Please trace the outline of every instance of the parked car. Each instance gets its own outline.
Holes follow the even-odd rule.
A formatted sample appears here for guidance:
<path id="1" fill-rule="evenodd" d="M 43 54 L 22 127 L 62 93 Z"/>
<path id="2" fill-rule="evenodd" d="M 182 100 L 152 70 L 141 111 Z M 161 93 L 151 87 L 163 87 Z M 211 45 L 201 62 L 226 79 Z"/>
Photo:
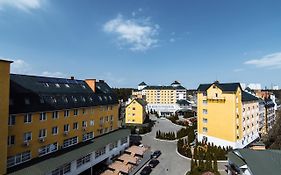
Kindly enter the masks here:
<path id="1" fill-rule="evenodd" d="M 140 173 L 140 175 L 149 175 L 150 174 L 152 170 L 150 166 L 145 166 Z"/>
<path id="2" fill-rule="evenodd" d="M 155 150 L 151 156 L 151 158 L 157 158 L 161 155 L 161 151 L 160 150 L 156 150 L 156 152 Z"/>
<path id="3" fill-rule="evenodd" d="M 159 163 L 159 160 L 155 159 L 153 159 L 149 162 L 149 166 L 152 168 L 156 167 Z"/>

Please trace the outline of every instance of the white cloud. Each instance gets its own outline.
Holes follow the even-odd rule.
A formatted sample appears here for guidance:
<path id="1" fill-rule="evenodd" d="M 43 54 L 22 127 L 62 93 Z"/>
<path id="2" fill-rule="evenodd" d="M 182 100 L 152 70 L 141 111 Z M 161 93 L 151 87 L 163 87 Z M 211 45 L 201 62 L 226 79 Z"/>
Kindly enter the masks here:
<path id="1" fill-rule="evenodd" d="M 67 76 L 63 73 L 61 72 L 54 72 L 44 71 L 42 74 L 42 76 L 53 77 L 58 77 L 63 78 Z"/>
<path id="2" fill-rule="evenodd" d="M 253 65 L 257 66 L 255 67 L 264 68 L 268 68 L 272 69 L 281 68 L 281 52 L 276 52 L 278 53 L 274 53 L 272 54 L 266 55 L 259 59 L 254 59 L 246 61 L 244 64 Z"/>
<path id="3" fill-rule="evenodd" d="M 9 7 L 13 7 L 24 11 L 28 11 L 27 12 L 32 9 L 37 9 L 41 7 L 43 0 L 0 0 L 0 9 L 4 9 L 2 8 L 9 6 Z"/>
<path id="4" fill-rule="evenodd" d="M 157 24 L 153 24 L 151 23 L 149 18 L 143 19 L 124 19 L 122 15 L 118 15 L 117 17 L 105 23 L 103 27 L 103 30 L 108 33 L 116 34 L 120 45 L 128 45 L 130 49 L 130 50 L 137 51 L 144 51 L 151 48 L 155 47 L 159 40 L 155 37 L 158 35 L 159 26 Z"/>
<path id="5" fill-rule="evenodd" d="M 30 74 L 31 72 L 31 66 L 23 60 L 19 59 L 17 60 L 15 60 L 11 65 L 11 73 L 22 74 Z"/>

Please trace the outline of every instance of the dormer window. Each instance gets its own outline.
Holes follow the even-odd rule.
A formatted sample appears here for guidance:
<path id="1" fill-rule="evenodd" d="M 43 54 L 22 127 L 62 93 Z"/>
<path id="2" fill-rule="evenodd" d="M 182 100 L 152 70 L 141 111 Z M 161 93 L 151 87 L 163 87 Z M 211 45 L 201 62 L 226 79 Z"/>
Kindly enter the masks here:
<path id="1" fill-rule="evenodd" d="M 28 105 L 30 104 L 30 100 L 27 98 L 25 98 L 25 104 Z"/>
<path id="2" fill-rule="evenodd" d="M 42 98 L 40 98 L 40 103 L 43 104 L 44 104 L 44 99 Z"/>
<path id="3" fill-rule="evenodd" d="M 81 99 L 83 102 L 87 102 L 86 101 L 85 97 L 81 97 Z"/>
<path id="4" fill-rule="evenodd" d="M 92 97 L 89 97 L 89 99 L 92 103 L 93 100 Z"/>
<path id="5" fill-rule="evenodd" d="M 65 87 L 70 88 L 69 84 L 65 84 Z"/>
<path id="6" fill-rule="evenodd" d="M 113 97 L 109 96 L 110 101 L 113 99 L 111 98 Z"/>
<path id="7" fill-rule="evenodd" d="M 100 101 L 102 101 L 102 97 L 100 96 L 98 96 Z"/>
<path id="8" fill-rule="evenodd" d="M 63 97 L 65 98 L 63 99 L 65 103 L 68 103 L 68 98 L 67 97 Z"/>
<path id="9" fill-rule="evenodd" d="M 56 98 L 52 97 L 51 98 L 52 102 L 55 103 L 57 102 Z"/>
<path id="10" fill-rule="evenodd" d="M 45 87 L 49 87 L 49 84 L 47 83 L 43 83 L 44 88 Z"/>
<path id="11" fill-rule="evenodd" d="M 76 102 L 77 102 L 77 98 L 73 96 L 72 97 L 73 101 Z"/>
<path id="12" fill-rule="evenodd" d="M 83 89 L 86 89 L 86 86 L 85 85 L 81 85 Z"/>
<path id="13" fill-rule="evenodd" d="M 60 88 L 60 85 L 57 83 L 54 85 L 58 88 Z"/>
<path id="14" fill-rule="evenodd" d="M 105 96 L 104 97 L 104 98 L 107 102 L 107 97 Z"/>

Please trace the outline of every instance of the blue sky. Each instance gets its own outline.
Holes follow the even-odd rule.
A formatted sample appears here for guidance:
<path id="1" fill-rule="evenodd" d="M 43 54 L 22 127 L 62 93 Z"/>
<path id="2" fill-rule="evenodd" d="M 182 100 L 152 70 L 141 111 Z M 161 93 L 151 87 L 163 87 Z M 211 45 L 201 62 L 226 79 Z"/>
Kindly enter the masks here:
<path id="1" fill-rule="evenodd" d="M 188 1 L 184 0 L 173 1 L 153 0 L 125 0 L 121 1 L 107 0 L 98 1 L 94 0 L 59 0 L 0 0 L 0 58 L 15 61 L 12 66 L 12 72 L 17 73 L 50 76 L 69 77 L 73 75 L 78 79 L 94 78 L 107 80 L 112 87 L 136 87 L 139 82 L 144 81 L 149 84 L 160 85 L 168 84 L 177 79 L 188 88 L 195 88 L 201 83 L 210 83 L 217 79 L 224 82 L 262 83 L 263 86 L 274 84 L 281 86 L 281 79 L 280 75 L 281 67 L 281 1 L 265 1 L 243 0 L 232 1 L 218 0 L 213 1 L 199 0 Z"/>

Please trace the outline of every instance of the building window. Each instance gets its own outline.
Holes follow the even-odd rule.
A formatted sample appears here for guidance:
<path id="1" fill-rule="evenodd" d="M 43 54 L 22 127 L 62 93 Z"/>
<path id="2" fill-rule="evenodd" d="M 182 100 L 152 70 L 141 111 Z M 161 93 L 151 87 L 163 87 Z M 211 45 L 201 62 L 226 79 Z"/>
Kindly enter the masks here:
<path id="1" fill-rule="evenodd" d="M 208 131 L 207 127 L 203 127 L 203 133 L 207 133 Z"/>
<path id="2" fill-rule="evenodd" d="M 27 142 L 32 140 L 32 133 L 31 132 L 27 132 L 25 133 L 24 134 L 24 142 Z"/>
<path id="3" fill-rule="evenodd" d="M 78 137 L 77 136 L 75 137 L 64 140 L 63 144 L 63 148 L 69 147 L 78 143 Z"/>
<path id="4" fill-rule="evenodd" d="M 50 145 L 43 146 L 38 149 L 38 153 L 39 157 L 45 155 L 49 154 L 58 150 L 58 143 L 54 143 L 52 144 L 48 144 Z"/>
<path id="5" fill-rule="evenodd" d="M 122 145 L 128 142 L 127 139 L 127 137 L 125 137 L 121 139 L 121 145 Z"/>
<path id="6" fill-rule="evenodd" d="M 45 129 L 40 129 L 39 132 L 39 138 L 43 138 L 47 136 L 47 130 Z"/>
<path id="7" fill-rule="evenodd" d="M 203 123 L 207 123 L 208 121 L 208 119 L 207 118 L 203 118 Z"/>
<path id="8" fill-rule="evenodd" d="M 91 161 L 91 154 L 87 154 L 89 155 L 80 158 L 76 160 L 76 162 L 77 168 L 78 168 L 84 164 L 85 164 Z"/>
<path id="9" fill-rule="evenodd" d="M 60 116 L 59 115 L 58 111 L 54 111 L 52 114 L 52 118 L 55 119 L 56 119 Z"/>
<path id="10" fill-rule="evenodd" d="M 109 149 L 111 151 L 113 149 L 118 147 L 118 141 L 116 141 L 111 143 L 110 142 Z"/>
<path id="11" fill-rule="evenodd" d="M 16 116 L 14 115 L 10 115 L 8 119 L 8 125 L 10 126 L 15 125 L 16 120 Z"/>
<path id="12" fill-rule="evenodd" d="M 77 116 L 78 114 L 78 109 L 74 109 L 74 116 Z"/>
<path id="13" fill-rule="evenodd" d="M 87 127 L 87 121 L 82 121 L 82 127 Z"/>
<path id="14" fill-rule="evenodd" d="M 52 127 L 52 133 L 53 135 L 57 135 L 58 133 L 58 127 L 56 126 L 54 127 Z"/>
<path id="15" fill-rule="evenodd" d="M 135 107 L 133 107 L 132 110 L 135 110 Z"/>
<path id="16" fill-rule="evenodd" d="M 83 134 L 83 136 L 82 140 L 85 141 L 89 140 L 94 138 L 94 133 L 92 132 L 88 132 L 90 133 Z"/>
<path id="17" fill-rule="evenodd" d="M 8 137 L 8 146 L 14 145 L 15 143 L 15 136 L 13 135 L 9 136 Z"/>
<path id="18" fill-rule="evenodd" d="M 71 172 L 71 163 L 67 163 L 69 164 L 66 164 L 51 172 L 51 175 L 63 175 Z"/>
<path id="19" fill-rule="evenodd" d="M 110 121 L 113 121 L 113 115 L 110 115 Z"/>
<path id="20" fill-rule="evenodd" d="M 11 156 L 7 158 L 7 166 L 8 168 L 22 163 L 27 161 L 31 159 L 31 155 L 30 151 L 26 151 L 26 152 L 21 153 L 14 156 Z"/>
<path id="21" fill-rule="evenodd" d="M 208 113 L 207 109 L 203 109 L 203 114 L 208 114 Z"/>
<path id="22" fill-rule="evenodd" d="M 84 107 L 82 110 L 82 114 L 86 114 L 86 109 Z"/>
<path id="23" fill-rule="evenodd" d="M 64 127 L 64 132 L 69 132 L 70 129 L 69 124 L 65 124 Z"/>
<path id="24" fill-rule="evenodd" d="M 207 100 L 203 100 L 203 105 L 207 105 Z"/>
<path id="25" fill-rule="evenodd" d="M 207 92 L 203 92 L 203 96 L 207 96 Z"/>
<path id="26" fill-rule="evenodd" d="M 24 117 L 24 123 L 31 123 L 32 121 L 32 114 L 25 114 Z"/>
<path id="27" fill-rule="evenodd" d="M 73 129 L 76 130 L 78 129 L 78 122 L 74 122 L 76 123 L 73 123 Z"/>
<path id="28" fill-rule="evenodd" d="M 105 116 L 105 121 L 108 122 L 109 120 L 108 116 Z"/>
<path id="29" fill-rule="evenodd" d="M 69 115 L 69 110 L 64 110 L 64 117 L 68 117 Z"/>
<path id="30" fill-rule="evenodd" d="M 45 121 L 47 118 L 47 116 L 45 112 L 41 112 L 43 113 L 40 113 L 40 121 Z"/>
<path id="31" fill-rule="evenodd" d="M 106 152 L 106 147 L 102 147 L 102 148 L 96 151 L 95 152 L 95 158 L 101 157 L 100 156 L 105 154 Z"/>
<path id="32" fill-rule="evenodd" d="M 94 126 L 94 120 L 90 120 L 90 126 Z"/>

